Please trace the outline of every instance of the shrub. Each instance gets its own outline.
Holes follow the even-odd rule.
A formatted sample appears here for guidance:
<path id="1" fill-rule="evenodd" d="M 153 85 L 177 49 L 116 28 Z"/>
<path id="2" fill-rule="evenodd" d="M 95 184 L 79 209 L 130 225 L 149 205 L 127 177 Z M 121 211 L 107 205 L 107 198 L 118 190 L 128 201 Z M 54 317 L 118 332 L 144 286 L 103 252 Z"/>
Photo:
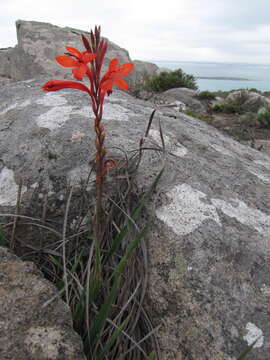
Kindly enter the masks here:
<path id="1" fill-rule="evenodd" d="M 251 88 L 247 90 L 251 92 L 261 93 L 261 91 L 255 88 Z"/>
<path id="2" fill-rule="evenodd" d="M 261 113 L 257 115 L 257 121 L 264 127 L 269 127 L 270 129 L 270 111 L 266 111 L 266 112 Z"/>
<path id="3" fill-rule="evenodd" d="M 224 112 L 224 109 L 225 105 L 223 104 L 215 104 L 212 108 L 213 111 L 218 112 Z"/>
<path id="4" fill-rule="evenodd" d="M 150 78 L 146 81 L 145 88 L 146 90 L 156 92 L 162 92 L 172 88 L 175 88 L 184 87 L 196 90 L 198 89 L 196 82 L 195 76 L 184 73 L 181 69 L 180 69 L 170 72 L 161 72 L 161 73 Z"/>
<path id="5" fill-rule="evenodd" d="M 239 101 L 235 100 L 237 101 L 232 101 L 226 104 L 224 104 L 224 110 L 222 110 L 226 113 L 233 114 L 241 114 L 243 113 L 243 109 L 242 106 Z"/>
<path id="6" fill-rule="evenodd" d="M 239 90 L 239 94 L 234 98 L 229 100 L 224 104 L 220 105 L 221 104 L 218 104 L 213 107 L 213 111 L 217 111 L 232 114 L 243 114 L 246 110 L 245 103 L 248 98 L 248 92 L 245 90 Z"/>
<path id="7" fill-rule="evenodd" d="M 207 90 L 205 91 L 203 91 L 198 94 L 198 98 L 202 100 L 214 100 L 216 96 L 214 95 L 216 94 Z"/>

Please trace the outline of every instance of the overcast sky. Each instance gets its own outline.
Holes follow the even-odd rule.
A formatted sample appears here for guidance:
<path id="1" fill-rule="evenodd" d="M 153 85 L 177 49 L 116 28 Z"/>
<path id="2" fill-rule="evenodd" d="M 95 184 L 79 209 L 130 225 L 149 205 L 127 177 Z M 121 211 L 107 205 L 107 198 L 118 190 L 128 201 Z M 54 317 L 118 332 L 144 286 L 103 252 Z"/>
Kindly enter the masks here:
<path id="1" fill-rule="evenodd" d="M 270 0 L 154 0 L 28 0 L 0 0 L 0 47 L 14 46 L 17 42 L 16 37 L 15 23 L 17 19 L 47 22 L 60 26 L 67 26 L 84 30 L 88 30 L 96 24 L 101 25 L 103 35 L 112 41 L 128 50 L 132 59 L 151 60 L 206 61 L 256 63 L 270 64 Z"/>

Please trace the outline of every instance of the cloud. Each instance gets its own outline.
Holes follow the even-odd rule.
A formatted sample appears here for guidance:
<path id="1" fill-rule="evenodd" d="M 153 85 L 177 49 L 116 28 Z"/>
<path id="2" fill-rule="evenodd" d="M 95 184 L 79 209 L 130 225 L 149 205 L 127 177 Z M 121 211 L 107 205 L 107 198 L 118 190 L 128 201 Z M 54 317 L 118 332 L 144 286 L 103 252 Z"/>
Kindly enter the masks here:
<path id="1" fill-rule="evenodd" d="M 31 20 L 48 22 L 60 26 L 67 26 L 84 30 L 88 30 L 96 24 L 101 24 L 104 35 L 117 44 L 127 49 L 133 59 L 172 60 L 184 60 L 264 63 L 270 62 L 270 35 L 269 16 L 270 4 L 269 0 L 261 0 L 254 2 L 248 2 L 244 0 L 167 0 L 165 4 L 154 0 L 140 0 L 129 2 L 125 0 L 76 0 L 47 0 L 46 2 L 38 0 L 1 0 L 0 29 L 0 47 L 13 46 L 16 42 L 15 21 L 19 18 L 25 20 Z"/>

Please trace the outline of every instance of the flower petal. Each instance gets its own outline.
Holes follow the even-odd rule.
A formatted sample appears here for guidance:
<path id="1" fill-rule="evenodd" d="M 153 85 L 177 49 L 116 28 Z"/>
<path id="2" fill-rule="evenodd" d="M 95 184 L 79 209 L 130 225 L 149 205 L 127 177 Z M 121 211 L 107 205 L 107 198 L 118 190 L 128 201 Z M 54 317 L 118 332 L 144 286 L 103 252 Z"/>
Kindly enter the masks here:
<path id="1" fill-rule="evenodd" d="M 106 169 L 107 168 L 112 168 L 116 167 L 116 162 L 112 159 L 107 159 L 105 162 Z"/>
<path id="2" fill-rule="evenodd" d="M 82 53 L 77 49 L 73 47 L 69 47 L 67 46 L 65 47 L 70 54 L 74 55 L 78 58 L 80 59 L 82 55 Z"/>
<path id="3" fill-rule="evenodd" d="M 75 60 L 68 56 L 59 56 L 54 59 L 62 66 L 67 67 L 73 67 L 78 66 L 78 61 Z"/>
<path id="4" fill-rule="evenodd" d="M 113 79 L 108 78 L 110 79 L 104 81 L 101 85 L 101 90 L 105 92 L 106 92 L 110 90 L 112 90 L 113 84 Z"/>
<path id="5" fill-rule="evenodd" d="M 81 60 L 86 64 L 91 61 L 98 56 L 97 55 L 97 54 L 92 53 L 88 52 L 85 52 L 82 56 Z"/>
<path id="6" fill-rule="evenodd" d="M 90 95 L 91 95 L 91 92 L 90 91 L 84 84 L 78 83 L 74 81 L 67 81 L 55 80 L 51 80 L 53 81 L 49 81 L 42 86 L 42 89 L 45 91 L 56 91 L 67 88 L 72 88 L 80 90 L 86 92 Z"/>
<path id="7" fill-rule="evenodd" d="M 86 65 L 82 64 L 79 65 L 81 66 L 75 67 L 72 71 L 72 72 L 74 76 L 77 80 L 82 80 L 83 76 L 86 74 L 88 67 Z"/>
<path id="8" fill-rule="evenodd" d="M 118 62 L 118 60 L 119 59 L 115 58 L 111 60 L 110 63 L 109 67 L 108 72 L 116 71 L 117 66 Z"/>
<path id="9" fill-rule="evenodd" d="M 129 87 L 126 81 L 120 78 L 115 78 L 114 81 L 115 84 L 120 88 L 124 90 L 128 90 L 129 88 Z"/>
<path id="10" fill-rule="evenodd" d="M 122 64 L 124 65 L 119 66 L 117 71 L 120 75 L 121 72 L 121 76 L 125 76 L 129 74 L 133 69 L 134 68 L 134 64 L 132 63 L 125 63 L 127 64 Z"/>

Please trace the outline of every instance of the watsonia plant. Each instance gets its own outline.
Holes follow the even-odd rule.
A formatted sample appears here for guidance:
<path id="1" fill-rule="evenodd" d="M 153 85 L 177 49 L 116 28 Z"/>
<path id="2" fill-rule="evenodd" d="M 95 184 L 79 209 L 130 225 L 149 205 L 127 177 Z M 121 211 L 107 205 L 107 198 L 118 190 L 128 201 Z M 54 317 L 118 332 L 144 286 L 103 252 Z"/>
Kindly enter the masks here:
<path id="1" fill-rule="evenodd" d="M 133 226 L 138 219 L 142 209 L 156 185 L 163 171 L 161 170 L 148 193 L 145 194 L 134 209 L 127 209 L 123 221 L 117 214 L 118 226 L 112 214 L 114 210 L 107 211 L 105 217 L 104 203 L 105 197 L 104 190 L 105 180 L 108 168 L 115 167 L 115 161 L 106 157 L 105 138 L 105 130 L 102 122 L 103 108 L 105 96 L 111 94 L 114 85 L 124 90 L 128 90 L 128 84 L 123 78 L 131 72 L 134 66 L 131 62 L 118 66 L 118 59 L 111 59 L 108 69 L 102 77 L 101 71 L 108 45 L 107 41 L 100 36 L 100 27 L 96 27 L 90 34 L 89 39 L 82 35 L 82 42 L 85 50 L 81 52 L 73 47 L 66 46 L 67 53 L 63 56 L 56 57 L 57 63 L 65 67 L 71 68 L 73 76 L 78 81 L 60 80 L 51 80 L 43 85 L 42 89 L 46 91 L 56 91 L 69 88 L 86 92 L 90 98 L 90 103 L 94 116 L 94 130 L 96 134 L 95 144 L 96 196 L 95 214 L 86 247 L 81 244 L 81 248 L 70 251 L 71 245 L 66 246 L 66 231 L 63 229 L 62 252 L 62 258 L 51 257 L 51 261 L 57 269 L 60 288 L 72 310 L 75 328 L 79 331 L 83 339 L 87 358 L 92 360 L 115 359 L 155 359 L 158 354 L 158 347 L 156 341 L 150 341 L 151 346 L 144 346 L 145 340 L 150 338 L 153 334 L 150 320 L 142 306 L 146 288 L 145 266 L 138 266 L 138 256 L 144 256 L 142 262 L 146 263 L 146 251 L 144 246 L 140 249 L 148 224 L 140 230 Z M 88 86 L 81 82 L 84 78 L 89 81 Z M 70 204 L 68 200 L 66 214 L 66 220 Z M 138 159 L 142 156 L 140 149 Z M 119 214 L 119 204 L 116 212 Z M 141 270 L 135 272 L 136 267 Z M 145 333 L 146 328 L 150 333 Z"/>
<path id="2" fill-rule="evenodd" d="M 103 180 L 107 172 L 107 168 L 115 166 L 113 160 L 106 159 L 106 150 L 104 145 L 105 135 L 105 131 L 102 123 L 103 107 L 105 95 L 111 95 L 113 86 L 116 85 L 121 89 L 128 90 L 128 85 L 123 77 L 127 75 L 132 71 L 134 64 L 128 63 L 119 66 L 116 58 L 111 60 L 108 71 L 101 78 L 101 70 L 108 45 L 107 41 L 100 38 L 100 27 L 95 27 L 95 30 L 90 32 L 90 42 L 82 33 L 82 39 L 85 51 L 81 52 L 77 49 L 72 47 L 66 47 L 67 52 L 65 56 L 60 56 L 56 57 L 56 61 L 61 65 L 65 67 L 71 67 L 74 78 L 80 81 L 87 77 L 89 81 L 89 87 L 85 86 L 84 84 L 72 81 L 66 81 L 52 80 L 43 85 L 43 90 L 48 91 L 57 91 L 61 89 L 72 88 L 86 92 L 90 96 L 92 109 L 95 116 L 94 124 L 94 128 L 96 135 L 96 174 L 97 196 L 96 211 L 97 223 L 100 222 L 101 210 L 101 202 L 102 196 Z M 100 238 L 101 229 L 97 227 L 96 232 L 96 236 Z"/>

